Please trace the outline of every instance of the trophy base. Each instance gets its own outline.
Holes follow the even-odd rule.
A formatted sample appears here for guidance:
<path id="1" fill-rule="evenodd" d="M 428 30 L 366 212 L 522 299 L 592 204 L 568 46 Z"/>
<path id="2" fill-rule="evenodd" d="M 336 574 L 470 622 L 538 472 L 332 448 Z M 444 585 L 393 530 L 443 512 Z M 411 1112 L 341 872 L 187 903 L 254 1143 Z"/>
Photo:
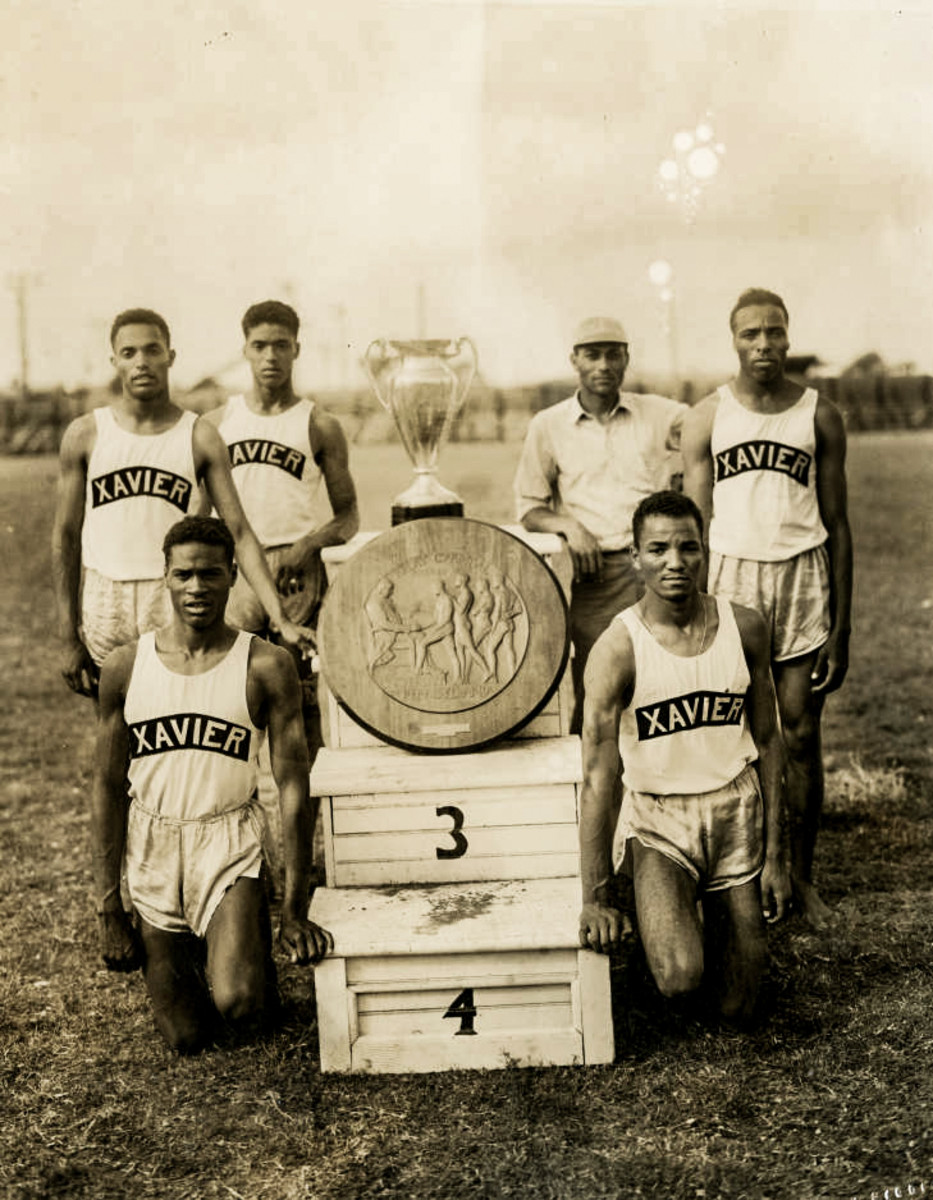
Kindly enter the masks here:
<path id="1" fill-rule="evenodd" d="M 394 499 L 391 512 L 392 527 L 413 520 L 431 517 L 464 517 L 463 503 L 456 494 L 439 483 L 432 471 L 418 470 L 413 484 Z"/>
<path id="2" fill-rule="evenodd" d="M 391 514 L 391 523 L 393 527 L 416 519 L 440 517 L 464 517 L 464 504 L 460 500 L 443 501 L 426 504 L 416 504 L 404 502 L 401 498 L 392 505 Z"/>

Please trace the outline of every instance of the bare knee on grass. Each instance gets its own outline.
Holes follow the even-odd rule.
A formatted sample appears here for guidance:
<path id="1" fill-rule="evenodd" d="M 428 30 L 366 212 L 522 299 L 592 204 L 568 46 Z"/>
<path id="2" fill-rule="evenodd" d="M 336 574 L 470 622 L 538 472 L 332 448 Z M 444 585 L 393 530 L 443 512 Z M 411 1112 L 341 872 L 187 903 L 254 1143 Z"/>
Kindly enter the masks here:
<path id="1" fill-rule="evenodd" d="M 140 930 L 145 950 L 144 978 L 152 1005 L 155 1025 L 171 1050 L 181 1054 L 194 1054 L 205 1048 L 212 1040 L 214 1033 L 214 1014 L 203 971 L 203 951 L 198 939 L 192 935 L 166 932 L 140 921 Z"/>
<path id="2" fill-rule="evenodd" d="M 649 968 L 662 995 L 670 999 L 697 991 L 703 978 L 704 966 L 703 936 L 696 909 L 696 883 L 687 872 L 659 851 L 641 844 L 636 838 L 631 843 L 633 854 L 636 908 L 639 930 Z"/>
<path id="3" fill-rule="evenodd" d="M 207 930 L 207 972 L 214 1006 L 219 1016 L 229 1025 L 246 1028 L 258 1025 L 263 1019 L 272 969 L 269 913 L 261 880 L 244 878 L 237 881 L 226 893 L 213 916 Z"/>
<path id="4" fill-rule="evenodd" d="M 710 961 L 714 962 L 718 1004 L 721 1015 L 730 1022 L 745 1023 L 753 1020 L 768 960 L 765 924 L 761 913 L 760 890 L 757 879 L 740 886 L 710 893 L 705 899 L 704 906 L 707 916 Z"/>

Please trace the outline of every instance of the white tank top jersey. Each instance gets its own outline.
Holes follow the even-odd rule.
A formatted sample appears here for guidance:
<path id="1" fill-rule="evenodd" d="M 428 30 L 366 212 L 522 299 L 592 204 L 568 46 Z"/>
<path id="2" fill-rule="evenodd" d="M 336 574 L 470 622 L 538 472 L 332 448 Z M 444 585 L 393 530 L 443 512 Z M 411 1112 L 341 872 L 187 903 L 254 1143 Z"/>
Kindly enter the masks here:
<path id="1" fill-rule="evenodd" d="M 314 407 L 313 402 L 303 398 L 285 412 L 269 415 L 255 413 L 248 406 L 243 395 L 229 397 L 217 428 L 229 449 L 233 478 L 247 517 L 263 548 L 291 545 L 317 526 L 314 502 L 321 478 L 321 472 L 314 459 L 309 436 L 309 424 Z"/>
<path id="2" fill-rule="evenodd" d="M 246 692 L 247 672 L 252 634 L 241 631 L 226 657 L 209 671 L 196 675 L 181 675 L 167 669 L 156 652 L 154 631 L 141 635 L 125 699 L 124 716 L 129 732 L 129 776 L 131 798 L 147 811 L 178 821 L 201 820 L 245 805 L 256 791 L 258 754 L 264 734 L 251 721 Z"/>
<path id="3" fill-rule="evenodd" d="M 767 562 L 783 561 L 823 544 L 828 534 L 820 516 L 817 489 L 815 414 L 818 396 L 814 389 L 807 389 L 797 403 L 783 412 L 771 414 L 753 412 L 740 404 L 727 384 L 718 388 L 719 401 L 710 438 L 713 463 L 713 511 L 709 533 L 710 549 L 722 555 Z"/>
<path id="4" fill-rule="evenodd" d="M 98 433 L 88 464 L 85 511 L 82 532 L 82 565 L 112 580 L 151 580 L 161 578 L 165 570 L 161 544 L 168 529 L 195 508 L 198 489 L 192 440 L 196 414 L 185 410 L 174 426 L 157 435 L 143 435 L 127 432 L 118 425 L 111 409 L 106 407 L 93 410 Z"/>
<path id="5" fill-rule="evenodd" d="M 658 795 L 706 793 L 726 785 L 759 756 L 749 729 L 745 708 L 750 676 L 731 602 L 716 597 L 720 625 L 711 646 L 701 655 L 681 657 L 663 648 L 646 628 L 633 606 L 614 618 L 623 621 L 631 637 L 635 656 L 635 684 L 632 699 L 621 715 L 619 741 L 625 786 L 630 790 Z"/>

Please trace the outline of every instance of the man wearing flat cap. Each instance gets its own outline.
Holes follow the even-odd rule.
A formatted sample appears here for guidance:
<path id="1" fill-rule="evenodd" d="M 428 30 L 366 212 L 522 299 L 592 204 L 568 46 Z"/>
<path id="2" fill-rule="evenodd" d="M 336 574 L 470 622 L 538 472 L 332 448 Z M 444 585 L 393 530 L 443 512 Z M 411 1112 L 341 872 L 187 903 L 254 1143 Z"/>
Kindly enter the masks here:
<path id="1" fill-rule="evenodd" d="M 593 317 L 581 322 L 573 337 L 570 359 L 581 384 L 573 396 L 536 414 L 530 422 L 514 484 L 518 517 L 528 531 L 556 533 L 565 539 L 573 561 L 574 573 L 570 610 L 575 704 L 572 732 L 582 729 L 584 669 L 591 647 L 617 613 L 636 602 L 644 591 L 631 562 L 632 514 L 642 498 L 671 486 L 672 476 L 680 472 L 679 447 L 681 423 L 687 406 L 659 395 L 621 391 L 629 360 L 628 338 L 619 321 L 606 317 Z"/>

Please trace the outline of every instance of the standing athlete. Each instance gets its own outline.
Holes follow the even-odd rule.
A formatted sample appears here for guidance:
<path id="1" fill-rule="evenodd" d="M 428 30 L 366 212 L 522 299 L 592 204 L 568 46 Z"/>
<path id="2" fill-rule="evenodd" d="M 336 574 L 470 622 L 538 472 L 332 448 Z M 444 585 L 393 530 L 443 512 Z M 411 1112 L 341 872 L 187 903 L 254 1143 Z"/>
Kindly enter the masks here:
<path id="1" fill-rule="evenodd" d="M 62 674 L 74 692 L 95 695 L 100 665 L 110 650 L 163 623 L 170 613 L 159 548 L 167 529 L 183 515 L 198 511 L 200 484 L 234 535 L 238 561 L 284 640 L 295 647 L 312 646 L 311 635 L 285 616 L 260 546 L 244 514 L 231 477 L 226 448 L 211 424 L 171 402 L 168 374 L 175 358 L 166 321 L 149 309 L 131 309 L 116 316 L 111 329 L 112 362 L 122 389 L 111 405 L 78 416 L 65 430 L 60 453 L 60 473 L 52 550 L 53 574 L 63 648 Z"/>
<path id="2" fill-rule="evenodd" d="M 274 776 L 279 790 L 286 851 L 286 881 L 279 938 L 294 963 L 316 962 L 333 946 L 331 935 L 307 919 L 316 803 L 308 795 L 308 760 L 301 720 L 299 680 L 291 655 L 226 623 L 223 612 L 235 575 L 233 538 L 222 521 L 192 516 L 171 527 L 164 540 L 164 575 L 173 613 L 167 625 L 111 652 L 101 670 L 96 771 L 92 807 L 92 842 L 101 952 L 110 970 L 131 970 L 141 961 L 158 1028 L 171 1048 L 187 1054 L 205 1047 L 223 1027 L 250 1035 L 275 1013 L 276 992 L 268 909 L 262 884 L 261 817 L 255 801 L 258 746 L 268 732 Z M 123 869 L 136 921 L 124 910 L 120 892 Z"/>
<path id="3" fill-rule="evenodd" d="M 349 468 L 347 442 L 339 422 L 309 399 L 298 397 L 293 388 L 293 366 L 300 353 L 298 316 L 293 308 L 276 300 L 251 305 L 243 317 L 244 354 L 254 377 L 250 393 L 231 396 L 224 405 L 208 414 L 228 449 L 234 483 L 247 517 L 260 541 L 286 615 L 297 624 L 315 629 L 326 584 L 320 549 L 350 540 L 359 528 L 356 492 Z M 280 641 L 254 589 L 241 574 L 234 584 L 226 614 L 231 624 L 274 641 Z M 302 685 L 302 710 L 311 765 L 323 741 L 316 678 L 311 669 L 311 659 L 294 654 Z M 277 818 L 278 807 L 265 753 L 260 765 L 260 798 L 266 814 L 269 835 L 268 852 L 274 885 L 280 883 L 282 847 Z M 332 514 L 330 519 L 320 522 L 316 500 L 323 480 Z"/>
<path id="4" fill-rule="evenodd" d="M 251 393 L 231 396 L 223 406 L 208 415 L 228 447 L 233 478 L 245 512 L 263 548 L 286 612 L 297 624 L 314 627 L 324 588 L 324 573 L 320 557 L 321 548 L 347 542 L 360 528 L 356 494 L 349 468 L 347 441 L 339 422 L 309 399 L 297 396 L 293 386 L 293 369 L 300 352 L 298 314 L 289 305 L 272 300 L 252 305 L 243 316 L 244 353 L 253 374 Z M 269 618 L 246 580 L 239 578 L 234 586 L 227 617 L 243 629 L 270 635 Z M 315 501 L 323 481 L 332 516 L 321 523 Z"/>
<path id="5" fill-rule="evenodd" d="M 846 438 L 841 414 L 830 401 L 786 377 L 785 366 L 789 345 L 787 309 L 779 295 L 763 289 L 750 289 L 741 294 L 729 317 L 739 368 L 735 378 L 699 403 L 684 422 L 685 487 L 709 522 L 709 590 L 758 610 L 768 622 L 772 647 L 772 667 L 788 761 L 786 786 L 795 902 L 812 925 L 822 925 L 830 912 L 813 886 L 813 859 L 824 794 L 820 725 L 824 696 L 841 686 L 847 670 L 853 570 L 845 471 Z"/>
<path id="6" fill-rule="evenodd" d="M 617 616 L 592 650 L 587 668 L 583 748 L 584 770 L 580 826 L 583 901 L 579 934 L 583 945 L 605 953 L 628 935 L 628 918 L 611 906 L 608 893 L 613 869 L 614 795 L 621 754 L 625 792 L 616 837 L 620 860 L 632 871 L 639 932 L 652 975 L 665 998 L 689 996 L 706 980 L 725 1019 L 743 1023 L 753 1018 L 767 956 L 764 921 L 782 918 L 791 892 L 781 842 L 781 786 L 782 752 L 769 669 L 768 633 L 760 614 L 698 590 L 704 559 L 701 515 L 692 500 L 668 490 L 641 501 L 633 517 L 633 561 L 646 586 L 643 599 Z"/>
<path id="7" fill-rule="evenodd" d="M 518 518 L 529 531 L 556 533 L 565 540 L 573 562 L 570 618 L 575 708 L 571 729 L 579 733 L 582 724 L 584 671 L 589 651 L 614 616 L 640 597 L 642 588 L 630 562 L 632 513 L 641 498 L 668 486 L 679 469 L 676 457 L 685 406 L 666 397 L 621 391 L 629 360 L 628 338 L 618 320 L 598 317 L 583 321 L 573 336 L 570 360 L 581 383 L 575 395 L 535 415 L 530 422 L 514 484 Z"/>

